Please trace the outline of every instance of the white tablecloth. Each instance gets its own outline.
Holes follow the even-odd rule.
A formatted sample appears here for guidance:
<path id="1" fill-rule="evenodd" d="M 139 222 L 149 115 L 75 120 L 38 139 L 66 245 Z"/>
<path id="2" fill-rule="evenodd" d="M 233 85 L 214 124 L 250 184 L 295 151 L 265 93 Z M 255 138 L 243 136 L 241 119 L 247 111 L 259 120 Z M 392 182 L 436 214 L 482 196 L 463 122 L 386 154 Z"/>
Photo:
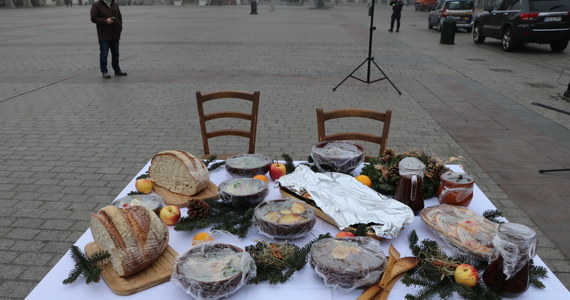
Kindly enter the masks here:
<path id="1" fill-rule="evenodd" d="M 97 299 L 179 299 L 192 298 L 170 281 L 130 296 L 118 296 L 112 293 L 103 281 L 94 284 L 86 285 L 82 276 L 73 284 L 67 285 L 61 284 L 73 267 L 74 263 L 68 251 L 62 258 L 26 298 L 43 300 L 48 299 L 72 299 L 76 300 Z M 274 300 L 311 299 L 325 300 L 330 299 L 356 299 L 363 289 L 357 289 L 348 293 L 326 287 L 321 278 L 317 276 L 308 263 L 304 269 L 294 274 L 294 277 L 284 284 L 272 285 L 265 283 L 257 285 L 246 285 L 236 293 L 226 299 L 270 299 Z M 415 229 L 420 239 L 428 238 L 438 240 L 436 236 L 428 230 L 419 217 L 416 216 L 414 222 L 405 228 L 396 239 L 381 241 L 382 247 L 387 255 L 389 245 L 393 244 L 402 256 L 411 256 L 407 239 L 408 234 Z M 570 299 L 570 293 L 555 276 L 549 269 L 548 278 L 543 280 L 546 286 L 545 290 L 532 287 L 516 299 L 550 299 Z M 208 230 L 204 229 L 190 232 L 179 232 L 170 227 L 170 244 L 178 253 L 182 253 L 190 247 L 193 236 L 198 232 Z M 469 207 L 473 211 L 480 213 L 495 207 L 476 185 L 474 191 L 474 197 Z M 330 232 L 333 236 L 340 231 L 330 224 L 318 219 L 311 236 L 295 241 L 299 246 L 304 244 L 321 233 Z M 403 299 L 406 294 L 413 292 L 413 288 L 406 287 L 398 281 L 390 294 L 389 299 Z M 258 232 L 256 228 L 252 227 L 247 237 L 242 240 L 242 247 L 256 243 L 253 241 L 264 239 Z M 230 178 L 223 167 L 211 172 L 211 180 L 217 184 Z M 93 240 L 89 228 L 74 245 L 82 249 L 85 245 Z M 145 172 L 149 166 L 148 163 L 141 171 L 117 197 L 123 197 L 129 192 L 135 189 L 134 183 L 137 176 Z M 270 192 L 266 200 L 282 198 L 279 189 L 275 188 L 270 180 Z M 426 199 L 426 206 L 438 205 L 437 198 Z M 537 256 L 534 261 L 538 265 L 545 266 L 542 260 Z M 456 172 L 461 169 L 457 166 L 451 166 Z M 183 217 L 186 209 L 183 209 Z M 457 295 L 454 299 L 460 299 Z M 355 174 L 359 173 L 358 169 Z"/>

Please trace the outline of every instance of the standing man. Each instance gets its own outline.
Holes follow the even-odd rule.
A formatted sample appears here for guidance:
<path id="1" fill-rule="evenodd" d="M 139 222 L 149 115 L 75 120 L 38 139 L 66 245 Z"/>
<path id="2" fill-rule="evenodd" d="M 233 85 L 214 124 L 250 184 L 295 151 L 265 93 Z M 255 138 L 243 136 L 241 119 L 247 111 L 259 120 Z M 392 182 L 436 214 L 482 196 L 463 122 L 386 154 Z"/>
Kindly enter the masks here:
<path id="1" fill-rule="evenodd" d="M 397 21 L 396 33 L 397 32 L 399 32 L 400 24 L 401 12 L 403 5 L 404 5 L 402 0 L 391 0 L 389 3 L 390 7 L 391 5 L 393 11 L 391 17 L 390 29 L 388 31 L 393 32 L 394 22 Z"/>
<path id="2" fill-rule="evenodd" d="M 112 58 L 111 65 L 114 71 L 115 76 L 127 76 L 127 73 L 122 71 L 119 65 L 119 42 L 122 29 L 122 16 L 118 6 L 114 0 L 100 0 L 93 3 L 90 13 L 92 22 L 96 24 L 97 33 L 99 42 L 100 52 L 100 68 L 103 78 L 108 79 L 112 77 L 108 74 L 107 60 L 109 49 L 111 52 Z"/>

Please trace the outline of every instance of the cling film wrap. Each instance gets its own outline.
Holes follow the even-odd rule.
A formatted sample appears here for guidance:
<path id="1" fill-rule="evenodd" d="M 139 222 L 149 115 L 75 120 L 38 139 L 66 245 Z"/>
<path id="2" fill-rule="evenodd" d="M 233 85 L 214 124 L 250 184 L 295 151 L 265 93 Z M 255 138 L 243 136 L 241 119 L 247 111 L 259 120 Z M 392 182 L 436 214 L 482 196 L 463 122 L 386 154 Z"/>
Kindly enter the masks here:
<path id="1" fill-rule="evenodd" d="M 320 240 L 314 243 L 310 251 L 310 263 L 317 275 L 324 280 L 324 284 L 328 287 L 341 289 L 347 292 L 360 287 L 369 286 L 379 281 L 380 277 L 386 266 L 386 258 L 380 246 L 380 242 L 374 239 L 363 237 L 354 237 L 350 238 L 328 238 Z"/>
<path id="2" fill-rule="evenodd" d="M 513 228 L 515 229 L 506 233 L 500 229 L 498 234 L 494 237 L 492 242 L 495 250 L 489 261 L 491 262 L 497 259 L 499 256 L 502 257 L 503 274 L 505 275 L 507 280 L 519 272 L 523 267 L 527 265 L 528 261 L 534 257 L 536 253 L 536 247 L 537 243 L 536 234 L 533 230 L 523 225 L 513 223 L 501 224 L 509 229 Z"/>
<path id="3" fill-rule="evenodd" d="M 473 186 L 467 188 L 463 187 L 447 187 L 442 187 L 441 193 L 438 197 L 440 202 L 444 201 L 449 204 L 454 204 L 459 203 L 466 200 L 469 196 L 473 194 Z"/>
<path id="4" fill-rule="evenodd" d="M 331 141 L 329 142 L 322 142 L 312 147 L 312 151 L 311 156 L 317 167 L 320 171 L 329 172 L 336 172 L 347 173 L 351 172 L 364 161 L 365 153 L 364 147 L 349 141 Z"/>
<path id="5" fill-rule="evenodd" d="M 304 236 L 312 230 L 316 222 L 316 216 L 314 210 L 308 205 L 302 201 L 290 198 L 267 201 L 263 202 L 256 207 L 254 211 L 253 221 L 263 235 L 273 239 L 296 239 Z"/>
<path id="6" fill-rule="evenodd" d="M 420 215 L 425 224 L 436 234 L 440 236 L 450 250 L 454 250 L 461 254 L 467 254 L 478 260 L 488 260 L 492 255 L 494 250 L 492 241 L 497 232 L 498 224 L 490 221 L 486 219 L 482 216 L 464 207 L 444 204 L 425 208 L 421 211 Z"/>
<path id="7" fill-rule="evenodd" d="M 414 212 L 406 205 L 393 199 L 389 199 L 364 185 L 349 175 L 331 172 L 327 173 L 315 173 L 309 167 L 299 164 L 293 173 L 282 176 L 277 181 L 280 186 L 296 191 L 302 190 L 308 192 L 319 208 L 335 220 L 341 230 L 355 224 L 377 224 L 371 226 L 378 236 L 389 238 L 397 237 L 403 227 L 411 223 L 414 218 Z"/>
<path id="8" fill-rule="evenodd" d="M 251 278 L 256 277 L 256 266 L 250 254 L 244 251 L 242 247 L 234 246 L 240 244 L 239 240 L 231 234 L 221 231 L 215 231 L 211 234 L 215 237 L 213 241 L 201 243 L 192 247 L 177 258 L 173 267 L 173 273 L 171 277 L 171 282 L 180 287 L 188 294 L 198 300 L 214 300 L 229 296 L 236 292 Z"/>

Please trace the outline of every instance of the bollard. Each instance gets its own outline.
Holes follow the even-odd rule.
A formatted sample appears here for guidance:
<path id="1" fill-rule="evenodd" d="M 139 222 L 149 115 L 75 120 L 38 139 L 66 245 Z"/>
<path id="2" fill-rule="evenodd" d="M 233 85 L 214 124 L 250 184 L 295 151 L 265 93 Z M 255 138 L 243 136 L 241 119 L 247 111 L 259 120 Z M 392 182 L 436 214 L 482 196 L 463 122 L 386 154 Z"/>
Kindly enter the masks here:
<path id="1" fill-rule="evenodd" d="M 251 0 L 250 3 L 251 7 L 251 11 L 250 14 L 258 14 L 257 11 L 257 0 Z"/>
<path id="2" fill-rule="evenodd" d="M 448 18 L 446 18 L 443 22 L 441 30 L 440 44 L 454 44 L 454 41 L 456 29 L 456 23 L 455 21 Z"/>

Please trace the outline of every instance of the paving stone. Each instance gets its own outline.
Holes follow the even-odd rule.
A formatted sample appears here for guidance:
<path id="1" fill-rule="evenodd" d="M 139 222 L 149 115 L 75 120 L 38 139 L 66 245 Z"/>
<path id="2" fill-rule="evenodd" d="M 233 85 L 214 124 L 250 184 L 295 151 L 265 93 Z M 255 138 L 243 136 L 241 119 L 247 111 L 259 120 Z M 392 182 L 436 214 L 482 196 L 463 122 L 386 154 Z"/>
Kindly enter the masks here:
<path id="1" fill-rule="evenodd" d="M 23 298 L 35 287 L 36 283 L 27 281 L 13 281 L 5 281 L 0 284 L 0 296 L 5 297 L 12 297 L 16 299 L 19 298 Z"/>
<path id="2" fill-rule="evenodd" d="M 45 242 L 39 241 L 18 241 L 9 249 L 12 251 L 17 251 L 21 252 L 25 251 L 29 251 L 33 249 L 41 249 L 45 244 Z"/>
<path id="3" fill-rule="evenodd" d="M 18 278 L 18 276 L 27 268 L 23 266 L 18 266 L 7 264 L 0 264 L 0 278 L 5 279 L 13 279 Z"/>

